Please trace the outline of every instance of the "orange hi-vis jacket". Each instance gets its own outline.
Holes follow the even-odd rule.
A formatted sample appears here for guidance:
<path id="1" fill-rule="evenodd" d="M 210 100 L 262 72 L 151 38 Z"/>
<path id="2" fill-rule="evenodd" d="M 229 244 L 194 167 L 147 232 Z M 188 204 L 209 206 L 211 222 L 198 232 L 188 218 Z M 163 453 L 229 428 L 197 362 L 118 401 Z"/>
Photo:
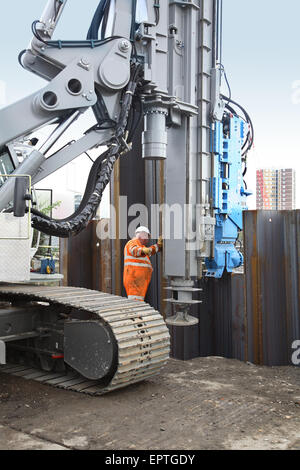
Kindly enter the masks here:
<path id="1" fill-rule="evenodd" d="M 152 276 L 153 268 L 149 257 L 161 251 L 161 249 L 158 244 L 148 247 L 152 250 L 150 256 L 145 255 L 142 250 L 146 247 L 136 238 L 134 238 L 127 243 L 124 250 L 124 271 L 123 280 L 128 299 L 144 301 Z"/>

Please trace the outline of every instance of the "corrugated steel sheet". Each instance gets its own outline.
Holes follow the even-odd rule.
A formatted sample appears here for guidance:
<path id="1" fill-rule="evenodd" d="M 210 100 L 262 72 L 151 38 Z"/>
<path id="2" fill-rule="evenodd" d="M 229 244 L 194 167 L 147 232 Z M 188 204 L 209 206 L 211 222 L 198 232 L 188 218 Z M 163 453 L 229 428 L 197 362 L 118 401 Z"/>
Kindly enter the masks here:
<path id="1" fill-rule="evenodd" d="M 292 343 L 296 340 L 300 340 L 300 276 L 299 272 L 300 256 L 300 211 L 251 211 L 244 214 L 244 233 L 245 255 L 246 303 L 247 349 L 247 358 L 250 362 L 272 366 L 290 364 L 293 352 Z"/>
<path id="2" fill-rule="evenodd" d="M 232 275 L 226 275 L 220 280 L 211 279 L 211 278 L 203 280 L 199 285 L 203 290 L 199 296 L 203 303 L 198 307 L 193 307 L 193 315 L 199 319 L 199 324 L 191 327 L 170 327 L 171 337 L 171 345 L 172 357 L 183 360 L 188 360 L 196 357 L 215 356 L 219 356 L 244 360 L 245 356 L 245 335 L 244 294 L 244 278 L 243 273 L 235 273 Z"/>
<path id="3" fill-rule="evenodd" d="M 202 282 L 203 291 L 201 295 L 203 303 L 193 314 L 199 319 L 199 326 L 185 328 L 175 327 L 170 328 L 172 339 L 172 357 L 187 360 L 193 357 L 215 355 L 249 361 L 255 364 L 273 366 L 292 364 L 293 342 L 300 339 L 300 212 L 300 211 L 247 211 L 244 215 L 244 235 L 245 273 L 237 273 L 226 275 L 220 280 L 209 279 Z"/>
<path id="4" fill-rule="evenodd" d="M 245 274 L 239 273 L 224 276 L 221 280 L 207 279 L 200 282 L 198 286 L 204 288 L 198 297 L 204 302 L 199 306 L 193 308 L 193 313 L 199 320 L 199 324 L 188 328 L 170 327 L 172 351 L 172 357 L 185 360 L 201 356 L 220 356 L 249 361 L 256 364 L 273 366 L 292 364 L 292 343 L 300 338 L 300 212 L 300 211 L 250 211 L 244 213 L 244 236 Z M 96 238 L 96 222 L 92 222 L 87 231 L 79 236 L 64 242 L 61 247 L 61 263 L 69 285 L 111 291 L 111 250 L 110 241 L 100 243 Z"/>
<path id="5" fill-rule="evenodd" d="M 112 277 L 111 256 L 111 240 L 98 240 L 97 233 L 98 220 L 91 221 L 86 229 L 78 235 L 65 240 L 61 238 L 60 245 L 60 270 L 64 277 L 63 285 L 68 286 L 79 287 L 111 293 L 112 289 L 111 282 Z M 102 219 L 102 222 L 110 223 L 108 219 Z"/>

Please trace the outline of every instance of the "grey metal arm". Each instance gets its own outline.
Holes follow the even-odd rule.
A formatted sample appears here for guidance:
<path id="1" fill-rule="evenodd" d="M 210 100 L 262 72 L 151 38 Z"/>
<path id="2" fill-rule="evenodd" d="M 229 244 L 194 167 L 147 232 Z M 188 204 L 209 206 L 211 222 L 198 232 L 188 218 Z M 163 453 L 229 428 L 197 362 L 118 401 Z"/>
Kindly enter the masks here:
<path id="1" fill-rule="evenodd" d="M 66 3 L 53 0 L 49 0 L 40 20 L 37 24 L 37 31 L 42 40 L 34 38 L 29 49 L 23 58 L 24 67 L 48 80 L 49 84 L 39 91 L 0 111 L 0 149 L 52 122 L 56 119 L 61 119 L 62 123 L 41 149 L 33 151 L 15 171 L 13 175 L 26 174 L 31 176 L 34 184 L 40 181 L 89 149 L 105 144 L 113 137 L 112 130 L 93 131 L 46 160 L 45 155 L 54 142 L 60 137 L 79 115 L 95 105 L 100 93 L 106 118 L 115 121 L 119 119 L 121 94 L 130 77 L 131 46 L 129 39 L 132 21 L 131 0 L 118 2 L 114 14 L 114 29 L 125 35 L 108 41 L 95 48 L 74 47 L 68 48 L 59 48 L 47 46 L 44 41 L 50 40 Z M 0 188 L 0 211 L 4 209 L 13 198 L 14 180 L 10 179 Z"/>
<path id="2" fill-rule="evenodd" d="M 76 158 L 89 150 L 99 146 L 105 145 L 109 141 L 113 134 L 113 130 L 103 130 L 101 131 L 91 131 L 78 140 L 71 143 L 56 153 L 46 159 L 43 163 L 37 175 L 33 177 L 32 183 L 35 185 L 44 179 Z"/>

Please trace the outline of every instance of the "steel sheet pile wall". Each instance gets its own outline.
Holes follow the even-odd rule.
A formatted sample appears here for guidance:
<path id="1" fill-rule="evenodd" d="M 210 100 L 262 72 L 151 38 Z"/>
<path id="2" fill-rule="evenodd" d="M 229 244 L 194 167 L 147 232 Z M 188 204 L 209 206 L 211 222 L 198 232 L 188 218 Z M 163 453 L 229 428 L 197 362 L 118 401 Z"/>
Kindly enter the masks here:
<path id="1" fill-rule="evenodd" d="M 198 286 L 204 288 L 199 297 L 203 302 L 200 306 L 194 307 L 192 314 L 199 319 L 199 324 L 192 327 L 170 327 L 172 349 L 171 356 L 185 361 L 200 356 L 220 356 L 242 360 L 247 360 L 253 363 L 272 366 L 292 364 L 293 342 L 300 340 L 300 210 L 288 212 L 250 211 L 244 213 L 244 234 L 245 274 L 240 273 L 224 276 L 221 280 L 211 279 L 203 280 Z M 112 279 L 111 268 L 111 244 L 109 240 L 100 242 L 96 235 L 97 222 L 93 221 L 87 230 L 77 237 L 61 242 L 61 264 L 65 278 L 65 285 L 84 287 L 110 292 Z M 160 304 L 160 299 L 157 295 L 156 304 Z"/>
<path id="2" fill-rule="evenodd" d="M 201 296 L 203 304 L 192 312 L 199 319 L 199 325 L 187 328 L 177 327 L 170 328 L 172 348 L 172 356 L 178 359 L 187 360 L 196 357 L 213 355 L 249 361 L 255 364 L 273 366 L 293 364 L 292 357 L 296 350 L 292 347 L 295 340 L 300 342 L 300 212 L 300 211 L 247 211 L 244 215 L 244 233 L 245 273 L 237 273 L 225 276 L 220 280 L 211 279 L 201 282 L 202 291 Z"/>
<path id="3" fill-rule="evenodd" d="M 90 222 L 86 230 L 74 237 L 60 240 L 60 260 L 61 272 L 64 276 L 63 286 L 79 287 L 111 293 L 112 289 L 111 284 L 111 241 L 108 239 L 104 240 L 100 240 L 97 235 L 97 226 L 99 222 L 95 220 Z M 109 219 L 102 219 L 103 224 L 109 224 Z"/>
<path id="4" fill-rule="evenodd" d="M 199 319 L 199 324 L 192 327 L 170 327 L 171 339 L 171 353 L 172 357 L 182 360 L 188 360 L 196 357 L 217 356 L 245 360 L 245 326 L 244 303 L 244 277 L 242 273 L 235 273 L 232 275 L 227 275 L 219 280 L 209 278 L 201 282 L 200 286 L 203 290 L 199 297 L 203 302 L 200 307 L 193 307 L 193 315 Z"/>
<path id="5" fill-rule="evenodd" d="M 293 351 L 292 346 L 293 342 L 300 339 L 300 311 L 299 307 L 300 285 L 299 265 L 300 261 L 300 211 L 253 211 L 244 214 L 245 260 L 246 300 L 247 352 L 247 361 L 271 366 L 291 364 Z"/>

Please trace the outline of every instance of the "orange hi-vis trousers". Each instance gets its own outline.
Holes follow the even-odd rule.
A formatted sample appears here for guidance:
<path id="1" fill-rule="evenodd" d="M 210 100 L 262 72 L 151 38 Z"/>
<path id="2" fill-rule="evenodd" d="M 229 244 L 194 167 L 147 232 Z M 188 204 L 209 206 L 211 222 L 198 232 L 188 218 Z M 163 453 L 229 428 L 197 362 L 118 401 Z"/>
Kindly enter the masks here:
<path id="1" fill-rule="evenodd" d="M 127 293 L 128 299 L 135 300 L 144 301 L 151 279 L 153 270 L 150 257 L 145 255 L 142 251 L 144 247 L 138 239 L 134 238 L 127 243 L 124 250 L 124 268 L 123 283 Z M 158 245 L 154 245 L 149 248 L 152 250 L 151 256 L 161 251 Z"/>

